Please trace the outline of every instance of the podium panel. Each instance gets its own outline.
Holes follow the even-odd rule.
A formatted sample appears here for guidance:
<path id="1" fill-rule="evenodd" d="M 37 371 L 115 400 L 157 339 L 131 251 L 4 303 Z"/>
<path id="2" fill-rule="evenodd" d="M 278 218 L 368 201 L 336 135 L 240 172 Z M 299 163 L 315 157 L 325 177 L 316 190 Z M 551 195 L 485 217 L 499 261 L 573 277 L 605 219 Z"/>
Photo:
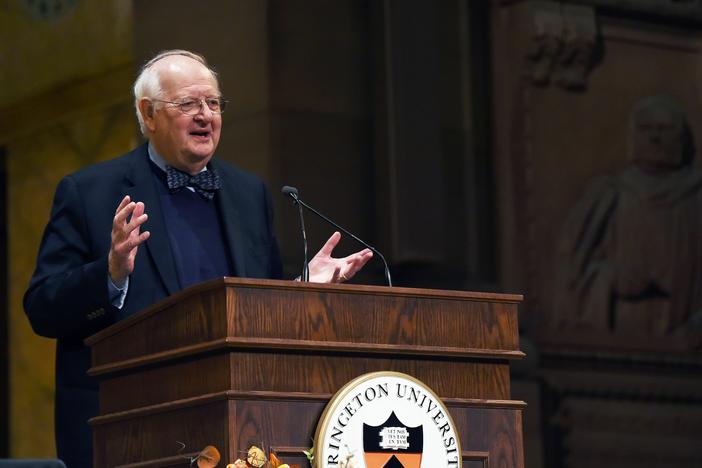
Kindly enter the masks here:
<path id="1" fill-rule="evenodd" d="M 486 466 L 491 458 L 507 467 L 523 467 L 521 413 L 525 403 L 510 400 L 509 361 L 524 357 L 519 349 L 517 308 L 522 296 L 511 295 L 365 286 L 316 284 L 284 281 L 225 278 L 191 287 L 87 339 L 93 351 L 90 374 L 100 378 L 100 415 L 90 421 L 94 431 L 94 466 L 125 467 L 189 466 L 191 457 L 209 444 L 221 450 L 223 462 L 234 462 L 252 443 L 274 449 L 289 463 L 307 464 L 301 450 L 310 448 L 316 424 L 328 400 L 344 383 L 371 371 L 395 371 L 412 375 L 433 389 L 448 406 L 462 441 L 464 467 Z"/>

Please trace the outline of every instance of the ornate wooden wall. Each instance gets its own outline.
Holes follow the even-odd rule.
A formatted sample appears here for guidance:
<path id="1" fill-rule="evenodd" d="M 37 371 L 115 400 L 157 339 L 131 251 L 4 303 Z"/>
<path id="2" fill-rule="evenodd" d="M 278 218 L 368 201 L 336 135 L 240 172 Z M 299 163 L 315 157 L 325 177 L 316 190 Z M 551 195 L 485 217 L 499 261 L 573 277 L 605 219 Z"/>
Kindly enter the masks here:
<path id="1" fill-rule="evenodd" d="M 526 444 L 526 453 L 542 451 L 545 466 L 699 466 L 701 459 L 696 446 L 702 418 L 701 343 L 695 322 L 695 287 L 671 286 L 666 292 L 649 289 L 628 296 L 617 282 L 604 292 L 602 303 L 590 306 L 584 291 L 593 285 L 602 266 L 612 267 L 617 281 L 634 280 L 624 253 L 600 245 L 612 240 L 612 219 L 619 219 L 617 233 L 640 218 L 653 230 L 636 231 L 618 244 L 626 246 L 644 266 L 641 273 L 655 290 L 659 270 L 676 271 L 680 282 L 694 284 L 693 273 L 702 267 L 695 241 L 682 240 L 696 232 L 696 221 L 662 224 L 654 222 L 657 216 L 673 216 L 682 204 L 700 207 L 699 183 L 692 184 L 685 196 L 653 206 L 644 196 L 629 204 L 627 192 L 650 182 L 665 194 L 663 186 L 678 177 L 657 175 L 632 177 L 631 110 L 645 96 L 667 95 L 681 103 L 698 144 L 702 135 L 702 83 L 699 72 L 702 64 L 702 34 L 698 33 L 702 10 L 696 2 L 628 1 L 493 2 L 493 43 L 496 181 L 499 193 L 501 284 L 509 289 L 524 292 L 526 299 L 523 315 L 525 346 L 532 363 L 525 367 L 521 384 L 532 391 L 531 406 L 543 409 L 526 417 L 538 417 L 542 438 Z M 665 302 L 689 302 L 677 326 L 647 328 L 640 318 L 646 312 L 663 319 L 669 313 Z M 556 300 L 573 274 L 580 283 L 580 289 L 559 304 Z M 657 235 L 679 237 L 661 250 L 646 250 Z M 679 169 L 684 176 L 699 179 L 700 157 L 690 165 Z M 611 301 L 626 301 L 633 315 L 616 315 Z M 583 269 L 574 273 L 558 264 L 582 262 Z M 583 318 L 580 312 L 586 307 L 602 319 Z M 611 190 L 611 203 L 604 204 L 602 185 Z M 673 252 L 682 246 L 690 252 L 684 259 Z M 577 248 L 562 248 L 569 242 Z"/>

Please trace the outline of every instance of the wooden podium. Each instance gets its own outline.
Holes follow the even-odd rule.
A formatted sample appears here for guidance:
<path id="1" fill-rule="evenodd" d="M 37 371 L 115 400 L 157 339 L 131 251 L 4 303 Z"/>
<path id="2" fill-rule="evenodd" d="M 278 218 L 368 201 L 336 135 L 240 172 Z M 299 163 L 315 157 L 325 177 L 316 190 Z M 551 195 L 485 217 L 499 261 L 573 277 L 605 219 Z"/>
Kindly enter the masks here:
<path id="1" fill-rule="evenodd" d="M 301 450 L 310 448 L 318 419 L 331 396 L 348 381 L 367 372 L 389 370 L 411 374 L 432 388 L 449 408 L 461 438 L 463 467 L 488 467 L 488 463 L 506 467 L 523 467 L 521 416 L 525 403 L 510 400 L 509 361 L 524 357 L 519 348 L 517 308 L 522 296 L 366 286 L 317 284 L 282 281 L 224 278 L 189 288 L 87 339 L 92 349 L 91 374 L 100 378 L 100 415 L 91 420 L 95 444 L 94 467 L 135 467 L 190 466 L 190 458 L 207 445 L 215 445 L 222 453 L 222 467 L 238 458 L 252 443 L 273 449 L 288 463 L 308 464 Z"/>

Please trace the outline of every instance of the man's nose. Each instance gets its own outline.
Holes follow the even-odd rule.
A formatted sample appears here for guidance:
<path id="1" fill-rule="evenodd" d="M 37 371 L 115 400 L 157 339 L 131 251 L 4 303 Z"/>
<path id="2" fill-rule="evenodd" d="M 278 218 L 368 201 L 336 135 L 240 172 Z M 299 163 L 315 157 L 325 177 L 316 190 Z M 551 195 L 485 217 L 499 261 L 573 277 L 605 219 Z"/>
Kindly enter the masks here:
<path id="1" fill-rule="evenodd" d="M 208 122 L 212 120 L 214 113 L 210 109 L 205 100 L 206 99 L 201 99 L 199 109 L 197 113 L 194 116 L 195 119 L 207 121 Z"/>

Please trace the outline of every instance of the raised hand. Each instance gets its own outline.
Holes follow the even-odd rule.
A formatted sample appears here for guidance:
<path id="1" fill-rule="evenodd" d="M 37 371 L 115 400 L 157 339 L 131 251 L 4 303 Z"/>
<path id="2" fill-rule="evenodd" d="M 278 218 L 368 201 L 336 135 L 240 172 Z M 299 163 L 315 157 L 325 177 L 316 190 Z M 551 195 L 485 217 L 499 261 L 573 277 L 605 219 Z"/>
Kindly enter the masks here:
<path id="1" fill-rule="evenodd" d="M 350 279 L 372 258 L 373 253 L 367 248 L 343 258 L 334 258 L 331 256 L 334 249 L 342 238 L 340 232 L 334 232 L 324 245 L 309 263 L 309 268 L 310 282 L 331 283 L 340 283 Z"/>
<path id="2" fill-rule="evenodd" d="M 139 246 L 151 236 L 149 231 L 141 232 L 141 225 L 148 220 L 148 216 L 144 211 L 144 204 L 140 202 L 133 202 L 127 194 L 117 208 L 113 222 L 111 237 L 111 245 L 108 257 L 108 261 L 110 278 L 117 287 L 123 287 L 127 278 L 134 270 L 135 258 Z"/>

